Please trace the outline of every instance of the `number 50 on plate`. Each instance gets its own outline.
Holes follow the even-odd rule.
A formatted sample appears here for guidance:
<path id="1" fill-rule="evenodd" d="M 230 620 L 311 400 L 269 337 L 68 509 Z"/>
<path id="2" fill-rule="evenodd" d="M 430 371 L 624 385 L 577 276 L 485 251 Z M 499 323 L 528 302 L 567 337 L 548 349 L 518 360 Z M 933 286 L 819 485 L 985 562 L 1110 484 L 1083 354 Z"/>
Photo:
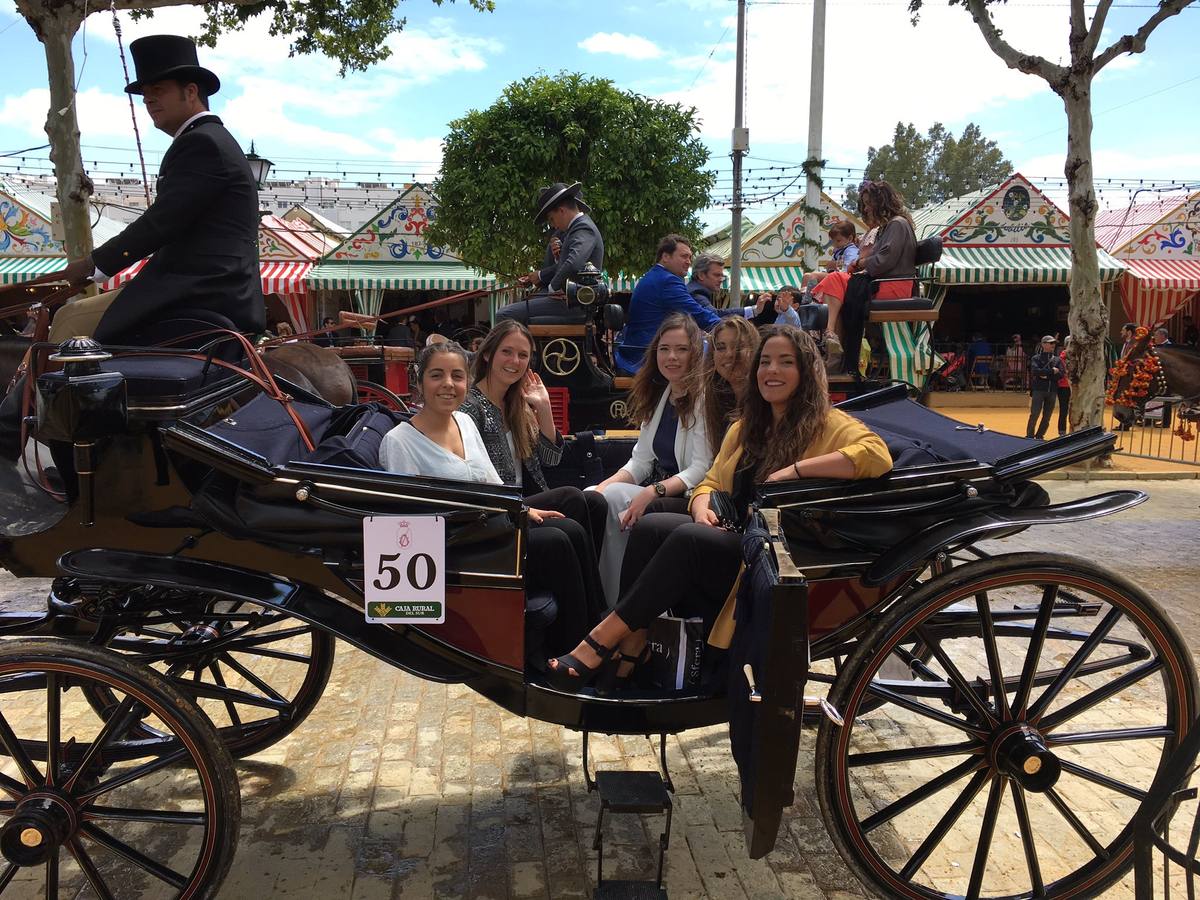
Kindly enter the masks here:
<path id="1" fill-rule="evenodd" d="M 363 519 L 365 620 L 372 623 L 440 624 L 445 621 L 445 519 L 440 516 L 376 516 Z"/>

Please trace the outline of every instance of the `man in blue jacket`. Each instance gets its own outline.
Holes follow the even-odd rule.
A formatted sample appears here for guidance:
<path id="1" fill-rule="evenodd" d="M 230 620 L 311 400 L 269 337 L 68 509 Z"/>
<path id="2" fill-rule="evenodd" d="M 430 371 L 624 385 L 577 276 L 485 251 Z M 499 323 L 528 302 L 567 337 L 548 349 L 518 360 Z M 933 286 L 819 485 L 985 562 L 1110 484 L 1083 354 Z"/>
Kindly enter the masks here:
<path id="1" fill-rule="evenodd" d="M 711 306 L 703 306 L 690 294 L 683 280 L 692 262 L 692 247 L 686 239 L 674 233 L 663 238 L 658 245 L 655 264 L 639 281 L 632 294 L 627 321 L 621 341 L 615 352 L 616 365 L 626 373 L 635 373 L 642 365 L 645 352 L 661 323 L 670 313 L 681 312 L 690 315 L 703 331 L 710 331 L 721 319 Z"/>

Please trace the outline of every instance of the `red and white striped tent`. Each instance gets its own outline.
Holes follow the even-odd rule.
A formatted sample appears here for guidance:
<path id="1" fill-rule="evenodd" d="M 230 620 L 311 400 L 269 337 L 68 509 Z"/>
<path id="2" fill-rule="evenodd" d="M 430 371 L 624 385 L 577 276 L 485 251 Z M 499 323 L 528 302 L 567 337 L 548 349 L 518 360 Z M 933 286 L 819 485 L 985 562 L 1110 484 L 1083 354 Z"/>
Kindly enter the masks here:
<path id="1" fill-rule="evenodd" d="M 262 288 L 264 295 L 276 295 L 284 305 L 293 326 L 299 332 L 310 331 L 310 325 L 306 279 L 314 263 L 327 249 L 327 242 L 304 223 L 294 223 L 269 214 L 261 219 L 259 230 L 259 248 Z M 103 284 L 102 290 L 111 290 L 133 279 L 149 260 L 141 260 L 116 275 Z"/>
<path id="2" fill-rule="evenodd" d="M 1200 294 L 1200 191 L 1189 195 L 1174 195 L 1132 205 L 1126 209 L 1105 211 L 1097 215 L 1097 239 L 1126 267 L 1120 285 L 1124 308 L 1129 321 L 1150 327 L 1164 323 Z"/>

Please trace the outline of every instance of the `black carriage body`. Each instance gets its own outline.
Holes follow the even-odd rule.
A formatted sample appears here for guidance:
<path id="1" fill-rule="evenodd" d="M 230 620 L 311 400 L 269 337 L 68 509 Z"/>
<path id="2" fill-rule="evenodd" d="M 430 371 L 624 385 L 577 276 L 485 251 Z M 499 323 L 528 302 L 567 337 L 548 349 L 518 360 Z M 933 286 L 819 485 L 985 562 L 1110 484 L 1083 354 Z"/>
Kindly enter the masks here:
<path id="1" fill-rule="evenodd" d="M 739 754 L 751 852 L 759 857 L 773 846 L 783 807 L 790 805 L 809 660 L 832 657 L 878 622 L 881 613 L 924 571 L 961 546 L 1037 524 L 1103 516 L 1139 502 L 1145 495 L 1122 491 L 1052 508 L 1027 479 L 1111 448 L 1113 438 L 1095 429 L 1043 444 L 976 432 L 906 400 L 901 389 L 878 392 L 843 405 L 922 462 L 867 482 L 788 482 L 763 488 L 759 501 L 767 519 L 773 573 L 764 603 L 765 641 L 735 650 L 728 688 L 665 696 L 566 694 L 545 686 L 525 665 L 525 514 L 517 490 L 270 458 L 232 440 L 218 409 L 244 386 L 226 373 L 188 369 L 166 399 L 154 391 L 153 365 L 142 361 L 129 381 L 127 433 L 96 442 L 93 514 L 89 520 L 78 492 L 69 505 L 31 502 L 10 505 L 0 540 L 0 562 L 17 576 L 66 577 L 93 584 L 150 586 L 253 604 L 294 616 L 420 678 L 466 685 L 512 712 L 579 730 L 633 734 L 672 733 L 740 718 L 748 749 Z M 447 520 L 447 617 L 445 625 L 372 625 L 364 620 L 361 521 L 367 515 L 436 515 Z M 12 622 L 5 631 L 71 630 L 70 618 L 54 607 L 42 623 Z M 760 699 L 751 700 L 742 660 L 750 662 Z"/>

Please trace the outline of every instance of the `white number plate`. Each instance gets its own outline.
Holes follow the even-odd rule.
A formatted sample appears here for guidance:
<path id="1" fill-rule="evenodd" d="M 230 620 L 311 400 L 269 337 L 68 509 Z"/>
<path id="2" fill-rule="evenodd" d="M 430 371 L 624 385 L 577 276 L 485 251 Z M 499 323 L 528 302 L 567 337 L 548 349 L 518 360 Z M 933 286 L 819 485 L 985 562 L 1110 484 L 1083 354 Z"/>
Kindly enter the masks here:
<path id="1" fill-rule="evenodd" d="M 363 524 L 365 610 L 367 622 L 378 623 L 439 624 L 445 622 L 445 519 L 440 516 L 378 516 L 365 518 Z"/>

